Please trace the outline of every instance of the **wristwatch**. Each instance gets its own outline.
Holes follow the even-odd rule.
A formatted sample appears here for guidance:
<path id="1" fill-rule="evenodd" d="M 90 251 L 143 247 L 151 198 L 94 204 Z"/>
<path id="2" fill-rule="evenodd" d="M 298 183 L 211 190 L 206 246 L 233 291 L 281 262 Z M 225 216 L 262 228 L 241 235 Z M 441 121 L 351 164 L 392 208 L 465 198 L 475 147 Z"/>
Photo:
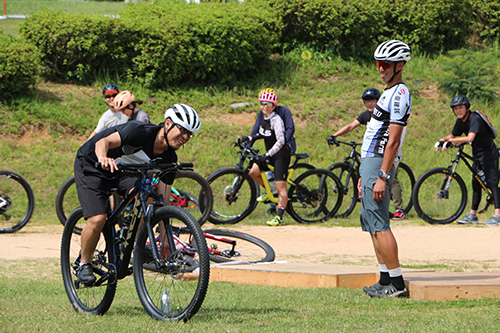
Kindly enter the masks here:
<path id="1" fill-rule="evenodd" d="M 382 170 L 379 170 L 378 175 L 379 178 L 384 178 L 388 179 L 391 177 Z"/>

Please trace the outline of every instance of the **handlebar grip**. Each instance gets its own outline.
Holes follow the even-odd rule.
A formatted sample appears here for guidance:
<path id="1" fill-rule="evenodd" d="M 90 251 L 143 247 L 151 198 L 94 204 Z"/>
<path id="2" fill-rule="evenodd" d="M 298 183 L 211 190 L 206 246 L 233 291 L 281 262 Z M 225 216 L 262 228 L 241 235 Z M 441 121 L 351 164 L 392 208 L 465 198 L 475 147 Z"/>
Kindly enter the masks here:
<path id="1" fill-rule="evenodd" d="M 194 164 L 192 163 L 179 163 L 178 166 L 178 168 L 193 168 L 194 166 Z"/>

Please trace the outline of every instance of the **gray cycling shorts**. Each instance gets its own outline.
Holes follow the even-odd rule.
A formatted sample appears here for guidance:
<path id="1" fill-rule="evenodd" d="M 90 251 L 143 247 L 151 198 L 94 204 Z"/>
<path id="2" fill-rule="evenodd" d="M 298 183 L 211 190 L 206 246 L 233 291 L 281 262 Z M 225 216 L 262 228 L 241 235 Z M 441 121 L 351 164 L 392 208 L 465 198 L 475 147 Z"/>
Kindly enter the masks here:
<path id="1" fill-rule="evenodd" d="M 373 234 L 380 231 L 386 231 L 390 230 L 389 204 L 390 204 L 390 189 L 394 175 L 394 165 L 389 172 L 390 178 L 386 182 L 386 187 L 385 196 L 383 200 L 376 203 L 373 198 L 373 189 L 378 177 L 378 172 L 381 167 L 383 159 L 382 157 L 371 157 L 369 158 L 363 158 L 360 167 L 360 174 L 362 182 L 361 191 L 361 208 L 360 221 L 362 230 L 367 231 Z"/>

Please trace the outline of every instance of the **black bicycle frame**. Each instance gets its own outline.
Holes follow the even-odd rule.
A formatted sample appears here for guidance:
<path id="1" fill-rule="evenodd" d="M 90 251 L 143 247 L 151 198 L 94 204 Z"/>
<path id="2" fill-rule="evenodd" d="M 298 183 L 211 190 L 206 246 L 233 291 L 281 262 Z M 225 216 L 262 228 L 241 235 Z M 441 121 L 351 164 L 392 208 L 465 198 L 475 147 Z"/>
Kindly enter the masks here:
<path id="1" fill-rule="evenodd" d="M 472 156 L 463 151 L 464 144 L 460 144 L 458 152 L 456 154 L 455 158 L 452 158 L 448 167 L 448 169 L 450 172 L 450 178 L 445 179 L 442 186 L 441 190 L 448 190 L 450 182 L 456 173 L 456 169 L 460 160 L 462 160 L 471 172 L 473 176 L 479 183 L 483 189 L 487 194 L 486 207 L 478 213 L 486 212 L 487 208 L 493 203 L 492 198 L 492 193 L 485 183 L 477 173 L 469 162 L 468 159 L 479 165 L 481 164 Z"/>

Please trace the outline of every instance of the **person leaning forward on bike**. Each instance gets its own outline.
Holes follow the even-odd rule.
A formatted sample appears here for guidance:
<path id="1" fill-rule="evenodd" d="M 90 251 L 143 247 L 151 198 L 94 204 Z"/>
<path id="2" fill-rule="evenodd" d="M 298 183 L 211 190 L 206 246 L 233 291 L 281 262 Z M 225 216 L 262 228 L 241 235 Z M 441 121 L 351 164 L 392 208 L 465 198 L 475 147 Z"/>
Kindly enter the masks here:
<path id="1" fill-rule="evenodd" d="M 125 155 L 129 155 L 141 150 L 151 159 L 162 158 L 163 163 L 172 163 L 177 162 L 176 150 L 189 141 L 199 129 L 201 124 L 199 117 L 194 109 L 184 104 L 176 104 L 165 112 L 165 122 L 158 125 L 150 124 L 133 121 L 104 130 L 93 137 L 80 147 L 77 153 L 74 165 L 74 172 L 78 195 L 87 223 L 81 234 L 81 261 L 78 276 L 79 282 L 88 285 L 94 283 L 95 277 L 92 271 L 91 260 L 101 232 L 107 217 L 107 202 L 110 188 L 118 188 L 122 195 L 132 189 L 141 178 L 139 174 L 123 174 L 118 171 L 115 159 Z M 176 174 L 168 174 L 162 179 L 167 185 L 166 199 L 170 194 L 170 189 Z M 100 163 L 100 168 L 95 164 Z"/>
<path id="2" fill-rule="evenodd" d="M 481 164 L 473 163 L 473 167 L 476 171 L 481 168 L 484 172 L 487 186 L 492 190 L 495 207 L 495 214 L 484 225 L 499 225 L 500 221 L 500 189 L 498 188 L 499 178 L 498 164 L 499 154 L 487 124 L 481 118 L 478 114 L 470 111 L 470 101 L 465 95 L 458 95 L 452 99 L 450 105 L 457 119 L 451 133 L 438 140 L 435 146 L 435 152 L 440 148 L 444 151 L 451 144 L 459 144 L 471 142 L 473 151 L 473 157 Z M 476 214 L 481 200 L 482 193 L 481 186 L 473 176 L 472 181 L 473 194 L 471 208 L 470 212 L 456 222 L 461 224 L 474 223 L 478 223 L 478 219 Z M 461 137 L 462 133 L 466 135 Z"/>
<path id="3" fill-rule="evenodd" d="M 372 297 L 403 297 L 408 296 L 399 262 L 397 242 L 390 228 L 389 209 L 390 198 L 389 183 L 394 176 L 394 165 L 397 161 L 404 137 L 406 127 L 411 111 L 412 104 L 409 90 L 402 80 L 402 71 L 406 62 L 410 60 L 410 47 L 399 40 L 389 40 L 379 45 L 374 53 L 374 57 L 377 62 L 377 67 L 382 80 L 387 86 L 380 98 L 365 131 L 361 153 L 360 179 L 358 187 L 362 194 L 360 219 L 362 230 L 370 233 L 380 271 L 380 280 L 372 286 L 363 287 L 363 291 Z"/>
<path id="4" fill-rule="evenodd" d="M 241 139 L 252 142 L 256 140 L 263 138 L 265 142 L 266 153 L 261 156 L 258 163 L 254 163 L 249 173 L 254 180 L 262 186 L 264 186 L 260 173 L 262 168 L 267 170 L 266 161 L 273 165 L 278 195 L 278 205 L 275 218 L 266 223 L 271 226 L 283 225 L 283 215 L 287 205 L 288 200 L 287 187 L 287 172 L 290 161 L 291 151 L 290 145 L 286 144 L 286 131 L 284 121 L 278 114 L 276 108 L 278 98 L 273 89 L 268 88 L 260 92 L 259 99 L 261 109 L 263 117 L 257 119 L 255 126 L 258 126 L 258 132 L 250 136 L 246 136 Z"/>

